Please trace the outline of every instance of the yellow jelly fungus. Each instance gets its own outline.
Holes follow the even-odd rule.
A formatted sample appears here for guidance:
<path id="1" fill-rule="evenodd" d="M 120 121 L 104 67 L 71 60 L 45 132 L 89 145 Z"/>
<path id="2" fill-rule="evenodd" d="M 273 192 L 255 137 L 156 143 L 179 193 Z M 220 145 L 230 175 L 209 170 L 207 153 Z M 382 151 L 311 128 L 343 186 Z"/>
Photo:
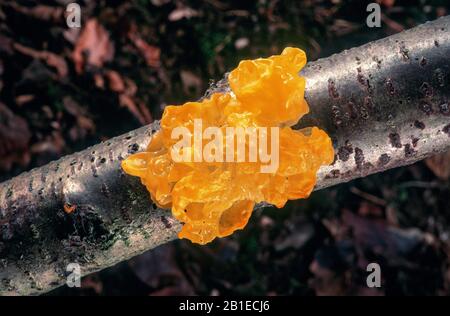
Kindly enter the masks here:
<path id="1" fill-rule="evenodd" d="M 244 60 L 229 74 L 228 79 L 232 93 L 215 93 L 210 98 L 197 102 L 188 102 L 180 106 L 166 106 L 161 121 L 161 130 L 154 134 L 146 151 L 133 154 L 122 162 L 122 168 L 128 174 L 139 177 L 150 193 L 152 200 L 161 208 L 171 208 L 173 216 L 185 224 L 178 236 L 200 244 L 208 243 L 217 237 L 227 236 L 246 225 L 256 203 L 265 201 L 281 209 L 289 199 L 307 198 L 315 186 L 317 170 L 323 165 L 329 164 L 333 161 L 334 153 L 331 140 L 325 132 L 317 127 L 295 130 L 290 127 L 310 110 L 304 98 L 305 78 L 300 76 L 299 71 L 306 65 L 306 55 L 301 49 L 287 47 L 280 55 L 252 60 Z M 225 159 L 221 161 L 175 161 L 171 154 L 178 140 L 172 134 L 175 128 L 184 127 L 195 137 L 195 120 L 202 120 L 202 131 L 212 126 L 220 128 L 224 136 L 227 129 L 231 127 L 279 127 L 278 141 L 276 144 L 279 148 L 279 165 L 275 172 L 269 173 L 261 172 L 262 161 L 242 162 L 237 159 L 235 153 L 231 162 Z M 221 141 L 225 147 L 235 146 L 238 136 L 233 136 L 232 142 Z M 196 157 L 195 147 L 184 148 L 190 157 Z M 246 152 L 250 150 L 248 142 L 245 146 Z M 226 150 L 220 155 L 226 155 Z"/>

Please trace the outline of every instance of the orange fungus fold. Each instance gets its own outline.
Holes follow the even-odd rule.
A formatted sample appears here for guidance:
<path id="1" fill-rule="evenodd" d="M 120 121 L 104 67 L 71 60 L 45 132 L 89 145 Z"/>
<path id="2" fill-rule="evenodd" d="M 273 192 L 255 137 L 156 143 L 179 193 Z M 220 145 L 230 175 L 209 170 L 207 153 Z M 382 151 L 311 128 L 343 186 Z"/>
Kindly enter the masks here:
<path id="1" fill-rule="evenodd" d="M 134 154 L 122 161 L 122 168 L 128 174 L 139 177 L 150 193 L 152 200 L 161 208 L 171 208 L 173 216 L 184 224 L 179 234 L 179 238 L 186 238 L 196 243 L 205 244 L 217 237 L 227 236 L 246 225 L 256 204 L 263 201 L 282 208 L 288 200 L 308 197 L 315 186 L 317 169 L 333 162 L 334 154 L 331 139 L 324 131 L 316 127 L 295 130 L 291 128 L 310 110 L 304 98 L 305 78 L 298 73 L 306 64 L 306 54 L 298 48 L 286 47 L 281 55 L 243 61 L 227 76 L 231 92 L 215 93 L 199 102 L 188 102 L 180 106 L 166 106 L 161 121 L 161 129 L 153 135 L 146 151 Z M 269 169 L 268 157 L 277 162 Z"/>

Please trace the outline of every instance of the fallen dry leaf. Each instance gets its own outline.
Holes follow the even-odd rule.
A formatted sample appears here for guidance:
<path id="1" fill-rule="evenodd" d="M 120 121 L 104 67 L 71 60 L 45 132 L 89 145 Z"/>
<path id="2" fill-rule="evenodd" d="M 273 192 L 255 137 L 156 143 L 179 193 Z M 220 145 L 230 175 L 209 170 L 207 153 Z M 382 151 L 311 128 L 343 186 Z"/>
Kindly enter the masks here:
<path id="1" fill-rule="evenodd" d="M 74 141 L 85 138 L 87 135 L 95 132 L 95 124 L 92 119 L 88 116 L 87 111 L 83 108 L 74 100 L 69 96 L 63 97 L 63 105 L 66 111 L 70 114 L 76 118 L 76 126 L 73 126 L 69 131 L 70 138 Z"/>
<path id="2" fill-rule="evenodd" d="M 171 2 L 171 0 L 151 0 L 151 3 L 155 6 L 161 6 L 167 4 Z"/>
<path id="3" fill-rule="evenodd" d="M 173 22 L 176 21 L 180 20 L 184 18 L 188 19 L 194 17 L 199 16 L 199 12 L 188 7 L 182 7 L 174 10 L 169 14 L 168 19 L 168 20 Z"/>
<path id="4" fill-rule="evenodd" d="M 144 102 L 139 102 L 138 105 L 140 112 L 141 112 L 144 119 L 145 124 L 148 124 L 152 122 L 153 120 L 152 116 L 149 109 L 145 104 Z"/>
<path id="5" fill-rule="evenodd" d="M 9 171 L 15 162 L 25 167 L 29 163 L 30 157 L 28 149 L 28 145 L 31 137 L 27 122 L 22 118 L 14 114 L 7 106 L 0 102 L 0 169 Z"/>
<path id="6" fill-rule="evenodd" d="M 98 274 L 90 274 L 82 279 L 81 282 L 81 288 L 85 290 L 87 289 L 91 289 L 98 295 L 102 294 L 103 288 L 103 284 Z"/>
<path id="7" fill-rule="evenodd" d="M 437 7 L 436 10 L 436 15 L 437 17 L 441 17 L 447 15 L 448 13 L 446 8 L 444 7 Z"/>
<path id="8" fill-rule="evenodd" d="M 114 47 L 105 28 L 94 18 L 87 21 L 84 28 L 77 41 L 72 55 L 75 65 L 76 72 L 80 74 L 84 71 L 86 66 L 93 66 L 101 68 L 105 62 L 108 62 L 112 60 L 114 55 Z"/>
<path id="9" fill-rule="evenodd" d="M 393 34 L 401 32 L 406 28 L 401 24 L 395 21 L 384 14 L 381 14 L 381 18 L 382 22 L 386 24 L 390 30 L 389 34 Z"/>
<path id="10" fill-rule="evenodd" d="M 425 160 L 425 162 L 428 168 L 439 178 L 443 180 L 448 180 L 450 177 L 450 150 L 447 152 L 430 157 Z"/>
<path id="11" fill-rule="evenodd" d="M 149 110 L 143 102 L 135 102 L 135 96 L 137 92 L 137 86 L 134 81 L 127 77 L 123 78 L 115 71 L 109 71 L 104 75 L 108 78 L 109 86 L 112 91 L 119 92 L 119 104 L 122 106 L 127 108 L 132 114 L 142 125 L 150 123 L 153 121 L 151 114 Z"/>
<path id="12" fill-rule="evenodd" d="M 95 73 L 93 77 L 94 79 L 94 83 L 96 87 L 103 90 L 105 87 L 104 77 L 99 73 Z"/>
<path id="13" fill-rule="evenodd" d="M 27 56 L 44 61 L 49 67 L 55 68 L 60 78 L 65 78 L 68 74 L 68 69 L 67 64 L 64 58 L 58 55 L 48 51 L 39 51 L 29 47 L 23 45 L 19 43 L 14 43 L 13 46 L 15 50 Z"/>
<path id="14" fill-rule="evenodd" d="M 86 111 L 74 100 L 69 96 L 65 96 L 63 99 L 63 105 L 65 109 L 67 112 L 75 117 L 82 116 L 86 114 Z"/>
<path id="15" fill-rule="evenodd" d="M 383 209 L 380 207 L 372 203 L 365 201 L 361 201 L 360 205 L 358 209 L 358 214 L 362 216 L 369 217 L 382 217 L 383 215 Z"/>
<path id="16" fill-rule="evenodd" d="M 67 28 L 67 29 L 63 31 L 63 37 L 70 43 L 74 45 L 75 45 L 76 42 L 80 34 L 80 28 Z"/>
<path id="17" fill-rule="evenodd" d="M 133 99 L 129 96 L 125 94 L 120 94 L 119 97 L 119 101 L 120 105 L 126 107 L 138 120 L 141 124 L 145 124 L 145 120 L 141 113 L 140 112 L 136 104 Z"/>
<path id="18" fill-rule="evenodd" d="M 389 8 L 393 7 L 395 3 L 395 0 L 377 0 L 377 2 L 386 7 Z"/>
<path id="19" fill-rule="evenodd" d="M 2 75 L 3 77 L 4 67 L 3 62 L 4 61 L 0 60 L 0 92 L 2 91 L 3 87 L 3 80 Z"/>
<path id="20" fill-rule="evenodd" d="M 358 24 L 353 22 L 341 19 L 335 19 L 332 26 L 330 27 L 330 31 L 334 33 L 337 36 L 341 36 L 346 35 L 353 32 L 357 30 L 359 26 Z"/>
<path id="21" fill-rule="evenodd" d="M 132 258 L 128 263 L 130 267 L 139 279 L 153 289 L 155 290 L 149 294 L 155 296 L 178 295 L 193 295 L 194 291 L 191 285 L 186 279 L 183 273 L 180 269 L 176 261 L 176 252 L 173 244 L 166 244 L 146 252 L 139 256 Z"/>
<path id="22" fill-rule="evenodd" d="M 12 47 L 13 42 L 12 39 L 0 33 L 0 52 L 8 55 L 12 55 L 14 53 L 13 46 Z"/>
<path id="23" fill-rule="evenodd" d="M 155 67 L 155 68 L 160 66 L 160 49 L 156 46 L 150 45 L 144 41 L 144 40 L 139 37 L 135 37 L 133 41 L 133 42 L 136 47 L 140 52 L 145 60 L 148 66 Z"/>
<path id="24" fill-rule="evenodd" d="M 15 98 L 15 102 L 18 106 L 22 106 L 27 103 L 35 99 L 35 96 L 30 94 L 26 94 L 24 95 L 20 95 Z"/>
<path id="25" fill-rule="evenodd" d="M 134 96 L 137 92 L 138 89 L 136 83 L 132 80 L 126 77 L 124 79 L 125 85 L 125 89 L 124 93 L 129 96 Z"/>
<path id="26" fill-rule="evenodd" d="M 315 255 L 315 258 L 310 265 L 310 270 L 313 276 L 308 283 L 314 289 L 317 296 L 331 296 L 344 295 L 349 286 L 346 281 L 344 267 L 340 264 L 339 254 L 331 247 L 325 247 L 317 251 Z"/>
<path id="27" fill-rule="evenodd" d="M 10 2 L 8 5 L 16 11 L 24 15 L 29 16 L 35 19 L 43 21 L 52 22 L 60 22 L 63 18 L 65 9 L 61 6 L 56 7 L 56 6 L 41 5 L 37 5 L 30 7 L 22 6 L 15 2 Z"/>
<path id="28" fill-rule="evenodd" d="M 160 57 L 161 51 L 159 47 L 149 44 L 144 40 L 140 36 L 137 31 L 137 27 L 135 24 L 131 24 L 130 28 L 128 31 L 127 35 L 129 39 L 137 49 L 140 53 L 144 59 L 147 65 L 151 67 L 158 68 L 160 65 Z"/>
<path id="29" fill-rule="evenodd" d="M 391 260 L 413 253 L 415 249 L 426 245 L 429 240 L 426 235 L 416 228 L 402 229 L 389 226 L 385 220 L 377 219 L 371 219 L 354 214 L 350 211 L 344 209 L 342 213 L 342 219 L 344 226 L 348 227 L 351 231 L 355 241 L 355 245 L 361 249 L 371 249 L 374 253 L 385 256 Z"/>
<path id="30" fill-rule="evenodd" d="M 125 91 L 125 84 L 122 78 L 118 72 L 113 70 L 109 70 L 105 72 L 105 77 L 107 78 L 109 87 L 112 91 L 120 93 Z"/>
<path id="31" fill-rule="evenodd" d="M 53 131 L 50 135 L 46 136 L 44 140 L 40 142 L 36 143 L 32 145 L 30 150 L 32 154 L 39 154 L 48 153 L 53 154 L 57 156 L 60 156 L 63 151 L 65 147 L 65 142 L 63 136 L 62 136 L 60 131 Z"/>

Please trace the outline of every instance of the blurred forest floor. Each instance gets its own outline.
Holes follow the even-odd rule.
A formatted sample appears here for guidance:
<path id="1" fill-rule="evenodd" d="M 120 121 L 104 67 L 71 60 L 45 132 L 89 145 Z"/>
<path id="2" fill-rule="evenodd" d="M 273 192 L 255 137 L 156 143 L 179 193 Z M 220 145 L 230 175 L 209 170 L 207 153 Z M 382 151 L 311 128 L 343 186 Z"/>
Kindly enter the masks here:
<path id="1" fill-rule="evenodd" d="M 159 0 L 107 1 L 79 0 L 82 10 L 82 28 L 67 29 L 64 16 L 65 6 L 70 0 L 44 0 L 0 1 L 0 181 L 65 155 L 159 119 L 166 104 L 177 104 L 200 98 L 212 81 L 219 80 L 242 59 L 279 54 L 285 46 L 296 46 L 305 49 L 309 59 L 313 60 L 390 35 L 449 13 L 450 5 L 447 0 L 378 0 L 382 8 L 382 27 L 371 29 L 365 25 L 367 1 L 356 0 L 254 1 L 183 1 Z M 58 288 L 49 295 L 210 295 L 233 294 L 268 295 L 450 295 L 450 152 L 410 166 L 393 170 L 313 193 L 310 199 L 290 202 L 281 210 L 272 208 L 256 211 L 245 229 L 228 238 L 216 240 L 207 246 L 196 246 L 185 240 L 177 240 L 110 268 L 83 278 L 81 289 Z M 369 290 L 366 285 L 366 267 L 369 262 L 379 262 L 382 272 L 382 288 Z"/>

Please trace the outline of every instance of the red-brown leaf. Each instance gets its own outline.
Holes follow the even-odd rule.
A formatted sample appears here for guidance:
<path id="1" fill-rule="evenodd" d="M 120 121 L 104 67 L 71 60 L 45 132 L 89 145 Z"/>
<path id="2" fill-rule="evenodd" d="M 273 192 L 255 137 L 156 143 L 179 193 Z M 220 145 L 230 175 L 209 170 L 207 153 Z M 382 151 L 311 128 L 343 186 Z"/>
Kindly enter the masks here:
<path id="1" fill-rule="evenodd" d="M 28 146 L 31 136 L 27 122 L 22 118 L 16 115 L 2 103 L 0 103 L 0 170 L 9 170 L 15 162 L 23 166 L 27 165 L 30 159 L 28 148 Z"/>
<path id="2" fill-rule="evenodd" d="M 439 178 L 443 180 L 446 180 L 450 178 L 450 150 L 446 152 L 441 154 L 436 155 L 426 159 L 425 162 L 428 168 Z"/>
<path id="3" fill-rule="evenodd" d="M 49 66 L 52 68 L 55 68 L 60 78 L 65 78 L 68 74 L 68 69 L 67 64 L 64 58 L 58 55 L 48 51 L 39 51 L 29 47 L 23 45 L 19 43 L 14 43 L 13 46 L 15 50 L 19 52 L 32 58 L 41 60 L 45 62 Z"/>
<path id="4" fill-rule="evenodd" d="M 91 19 L 86 22 L 86 24 L 76 43 L 72 57 L 74 61 L 77 73 L 82 73 L 87 65 L 93 66 L 101 68 L 105 62 L 112 61 L 114 54 L 114 46 L 111 41 L 108 33 L 104 27 L 95 19 Z"/>

